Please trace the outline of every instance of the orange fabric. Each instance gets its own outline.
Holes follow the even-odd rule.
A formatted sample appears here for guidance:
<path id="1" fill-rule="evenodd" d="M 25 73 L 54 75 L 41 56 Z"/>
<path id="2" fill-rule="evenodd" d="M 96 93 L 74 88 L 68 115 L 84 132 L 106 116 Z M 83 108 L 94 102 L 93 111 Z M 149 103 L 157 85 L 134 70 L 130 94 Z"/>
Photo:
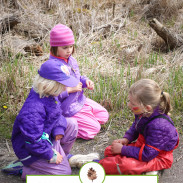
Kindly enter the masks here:
<path id="1" fill-rule="evenodd" d="M 144 162 L 133 158 L 129 158 L 125 156 L 117 155 L 113 155 L 111 151 L 111 146 L 108 146 L 105 150 L 104 154 L 105 158 L 100 161 L 99 163 L 104 167 L 106 174 L 116 175 L 121 173 L 125 175 L 132 174 L 141 174 L 144 172 L 155 171 L 159 170 L 166 169 L 170 168 L 173 162 L 173 150 L 168 152 L 159 150 L 161 151 L 160 152 L 158 156 L 152 160 L 148 162 Z M 141 147 L 142 151 L 145 144 L 145 140 L 143 136 L 141 135 L 140 134 L 136 142 L 129 144 L 129 145 L 137 147 Z M 140 151 L 139 156 L 142 156 L 142 152 L 141 153 Z"/>
<path id="2" fill-rule="evenodd" d="M 142 155 L 144 148 L 145 144 L 142 144 L 142 146 L 139 152 L 139 160 L 142 161 Z"/>
<path id="3" fill-rule="evenodd" d="M 155 150 L 160 152 L 161 150 L 153 146 L 146 144 L 147 146 L 152 148 L 155 149 Z"/>

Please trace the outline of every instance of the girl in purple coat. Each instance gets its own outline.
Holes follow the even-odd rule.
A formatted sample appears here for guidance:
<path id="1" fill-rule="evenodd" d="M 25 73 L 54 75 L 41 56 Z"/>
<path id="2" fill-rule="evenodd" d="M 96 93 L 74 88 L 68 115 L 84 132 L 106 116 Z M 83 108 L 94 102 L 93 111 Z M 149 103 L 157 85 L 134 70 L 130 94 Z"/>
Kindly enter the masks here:
<path id="1" fill-rule="evenodd" d="M 26 179 L 26 175 L 67 175 L 71 174 L 71 170 L 68 159 L 72 156 L 69 153 L 78 133 L 78 125 L 75 119 L 62 117 L 61 103 L 58 99 L 58 95 L 65 90 L 65 86 L 70 87 L 76 86 L 79 82 L 77 79 L 71 76 L 66 66 L 57 60 L 49 60 L 43 64 L 38 72 L 39 73 L 35 79 L 31 90 L 27 98 L 14 123 L 12 135 L 12 142 L 13 148 L 18 160 L 9 164 L 9 165 L 2 169 L 2 171 L 12 174 L 22 174 L 22 179 Z M 90 157 L 96 154 L 91 154 L 87 158 L 87 160 L 93 160 L 89 158 L 97 158 L 96 156 Z M 77 162 L 71 163 L 76 165 Z M 81 163 L 86 163 L 82 161 Z"/>
<path id="2" fill-rule="evenodd" d="M 72 117 L 77 121 L 78 125 L 78 138 L 91 139 L 100 131 L 101 125 L 107 122 L 109 115 L 106 109 L 96 102 L 90 99 L 85 97 L 83 93 L 83 88 L 87 88 L 93 91 L 94 87 L 94 82 L 84 76 L 81 76 L 78 65 L 76 59 L 71 55 L 74 51 L 74 36 L 72 30 L 66 26 L 61 24 L 58 24 L 51 30 L 50 35 L 50 46 L 51 46 L 50 60 L 56 60 L 60 62 L 65 65 L 68 69 L 70 74 L 71 75 L 76 78 L 80 82 L 74 87 L 67 87 L 67 89 L 59 95 L 59 99 L 62 103 L 63 116 L 68 117 Z"/>
<path id="3" fill-rule="evenodd" d="M 156 82 L 152 80 L 148 79 L 142 79 L 133 84 L 130 89 L 128 98 L 129 100 L 128 105 L 131 110 L 135 116 L 135 120 L 131 127 L 125 134 L 123 138 L 113 141 L 112 145 L 106 148 L 104 154 L 105 158 L 100 161 L 100 163 L 104 168 L 107 174 L 141 174 L 145 172 L 149 172 L 161 170 L 170 168 L 173 162 L 173 151 L 178 145 L 179 140 L 178 133 L 171 118 L 168 115 L 171 108 L 169 94 L 165 92 L 162 92 L 160 88 Z"/>

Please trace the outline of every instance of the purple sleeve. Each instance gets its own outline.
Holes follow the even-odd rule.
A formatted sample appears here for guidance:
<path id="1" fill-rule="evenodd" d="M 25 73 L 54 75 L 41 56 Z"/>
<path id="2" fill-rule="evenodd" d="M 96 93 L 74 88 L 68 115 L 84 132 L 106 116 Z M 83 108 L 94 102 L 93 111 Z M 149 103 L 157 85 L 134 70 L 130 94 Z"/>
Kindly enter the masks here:
<path id="1" fill-rule="evenodd" d="M 123 156 L 132 157 L 136 159 L 139 159 L 139 154 L 140 148 L 132 146 L 126 146 L 124 145 L 121 150 L 121 153 Z"/>
<path id="2" fill-rule="evenodd" d="M 55 140 L 56 135 L 63 135 L 64 136 L 65 135 L 63 127 L 55 127 L 52 131 L 52 135 L 54 138 Z"/>
<path id="3" fill-rule="evenodd" d="M 40 139 L 43 133 L 45 117 L 46 115 L 44 110 L 42 106 L 38 106 L 32 105 L 34 106 L 30 106 L 23 111 L 22 112 L 19 116 L 19 123 L 20 129 L 25 141 L 25 146 L 28 151 L 32 154 L 40 157 L 43 159 L 49 160 L 52 158 L 53 154 L 53 152 L 51 144 L 46 140 L 44 140 Z"/>
<path id="4" fill-rule="evenodd" d="M 87 87 L 86 83 L 86 79 L 87 80 L 89 79 L 85 76 L 80 76 L 80 80 L 82 84 L 82 88 L 86 88 Z"/>
<path id="5" fill-rule="evenodd" d="M 137 139 L 139 134 L 140 133 L 136 130 L 135 125 L 137 123 L 134 122 L 128 131 L 127 130 L 123 138 L 127 138 L 129 141 L 129 143 Z"/>
<path id="6" fill-rule="evenodd" d="M 139 147 L 129 146 L 123 146 L 121 150 L 121 154 L 124 156 L 131 157 L 136 159 L 139 160 L 139 153 L 140 149 Z M 149 161 L 155 158 L 159 153 L 159 152 L 152 148 L 147 146 L 144 146 L 144 148 L 142 154 L 142 161 L 148 162 Z"/>
<path id="7" fill-rule="evenodd" d="M 62 116 L 61 117 L 58 123 L 56 123 L 56 124 L 52 130 L 52 135 L 54 138 L 55 140 L 56 135 L 63 135 L 64 137 L 65 133 L 64 134 L 65 131 L 67 126 L 67 122 L 65 118 Z"/>
<path id="8" fill-rule="evenodd" d="M 59 96 L 59 100 L 62 100 L 70 95 L 68 93 L 67 91 L 68 90 L 63 91 Z"/>

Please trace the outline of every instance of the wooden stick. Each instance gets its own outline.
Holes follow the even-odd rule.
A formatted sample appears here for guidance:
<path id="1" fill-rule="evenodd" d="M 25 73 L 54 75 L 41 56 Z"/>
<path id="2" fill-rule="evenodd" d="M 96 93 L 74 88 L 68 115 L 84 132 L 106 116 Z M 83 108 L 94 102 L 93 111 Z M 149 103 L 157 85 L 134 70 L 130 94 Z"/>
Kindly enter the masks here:
<path id="1" fill-rule="evenodd" d="M 11 152 L 7 139 L 6 141 L 6 145 L 9 152 L 10 153 Z"/>
<path id="2" fill-rule="evenodd" d="M 170 31 L 164 26 L 156 19 L 155 18 L 149 22 L 149 24 L 156 32 L 165 42 L 170 50 L 174 49 L 175 48 L 180 47 L 183 43 L 183 42 L 182 38 L 174 33 L 173 33 Z"/>

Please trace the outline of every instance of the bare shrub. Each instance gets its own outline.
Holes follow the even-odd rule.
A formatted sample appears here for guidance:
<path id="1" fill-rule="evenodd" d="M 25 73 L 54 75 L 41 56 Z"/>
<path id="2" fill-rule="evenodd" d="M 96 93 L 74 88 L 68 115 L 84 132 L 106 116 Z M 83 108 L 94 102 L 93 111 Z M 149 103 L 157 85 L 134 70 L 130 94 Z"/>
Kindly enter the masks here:
<path id="1" fill-rule="evenodd" d="M 145 17 L 146 19 L 157 18 L 162 21 L 167 19 L 167 17 L 176 16 L 177 16 L 177 11 L 183 7 L 183 0 L 143 0 L 145 1 L 137 0 L 129 1 L 125 0 L 127 1 L 123 1 L 125 6 L 129 7 L 129 10 L 134 12 L 139 18 Z"/>
<path id="2" fill-rule="evenodd" d="M 0 37 L 0 49 L 6 53 L 7 63 L 4 58 L 1 58 L 2 63 L 9 64 L 14 67 L 13 62 L 17 63 L 17 54 L 21 54 L 22 48 L 18 47 L 26 43 L 36 43 L 42 46 L 44 55 L 39 58 L 33 55 L 26 57 L 18 58 L 22 65 L 18 69 L 16 67 L 12 69 L 16 76 L 15 81 L 18 87 L 9 89 L 14 92 L 21 93 L 18 100 L 22 102 L 27 93 L 27 89 L 23 91 L 24 86 L 30 89 L 33 76 L 42 62 L 46 60 L 49 56 L 49 33 L 52 27 L 59 23 L 69 26 L 74 32 L 76 40 L 76 54 L 73 56 L 77 58 L 81 73 L 90 77 L 96 82 L 97 91 L 93 94 L 104 106 L 110 110 L 118 109 L 125 104 L 120 103 L 123 99 L 123 94 L 133 81 L 142 77 L 152 77 L 158 79 L 166 80 L 168 76 L 167 72 L 163 72 L 163 69 L 171 67 L 171 60 L 181 62 L 182 55 L 180 50 L 174 54 L 168 53 L 160 53 L 164 56 L 158 55 L 161 47 L 161 40 L 154 42 L 156 34 L 147 24 L 146 18 L 157 16 L 165 21 L 169 15 L 173 16 L 179 13 L 179 23 L 176 23 L 176 29 L 181 31 L 182 19 L 179 12 L 175 10 L 181 9 L 183 0 L 177 1 L 169 0 L 134 0 L 130 1 L 125 0 L 121 1 L 117 0 L 113 1 L 109 0 L 52 0 L 43 0 L 39 1 L 35 0 L 17 0 L 20 17 L 20 23 Z M 10 1 L 1 0 L 0 10 L 0 15 L 8 14 L 14 11 L 8 3 Z M 4 71 L 0 69 L 1 75 L 7 83 L 12 84 L 11 75 L 2 74 Z M 107 81 L 108 88 L 102 88 Z M 35 47 L 31 48 L 27 48 L 31 53 Z M 155 49 L 158 53 L 152 53 Z M 35 72 L 29 70 L 35 68 Z M 11 100 L 6 102 L 12 104 Z M 22 78 L 26 78 L 25 82 Z"/>

